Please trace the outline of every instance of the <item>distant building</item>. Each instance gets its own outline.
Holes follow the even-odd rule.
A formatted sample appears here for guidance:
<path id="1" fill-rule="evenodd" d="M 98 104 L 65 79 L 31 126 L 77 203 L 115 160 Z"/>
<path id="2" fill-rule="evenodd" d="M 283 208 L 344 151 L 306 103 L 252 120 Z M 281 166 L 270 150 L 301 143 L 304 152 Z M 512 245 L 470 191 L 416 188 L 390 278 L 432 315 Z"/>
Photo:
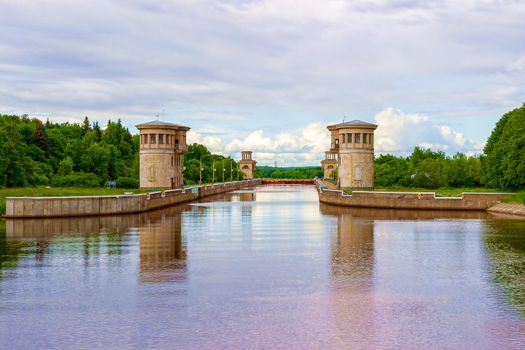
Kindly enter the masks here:
<path id="1" fill-rule="evenodd" d="M 256 169 L 256 161 L 252 159 L 252 152 L 250 151 L 242 151 L 241 154 L 242 154 L 242 158 L 239 162 L 239 167 L 244 176 L 244 179 L 251 179 L 253 178 L 253 174 Z"/>
<path id="2" fill-rule="evenodd" d="M 190 128 L 185 126 L 159 121 L 153 121 L 136 125 L 140 132 L 140 187 L 145 188 L 166 189 L 183 187 L 183 155 L 187 151 L 186 134 Z"/>
<path id="3" fill-rule="evenodd" d="M 377 125 L 357 120 L 351 121 L 333 125 L 327 127 L 331 134 L 331 147 L 330 152 L 338 154 L 338 177 L 337 181 L 340 188 L 374 188 L 374 131 L 377 127 Z"/>
<path id="4" fill-rule="evenodd" d="M 329 151 L 330 152 L 325 152 L 325 159 L 321 161 L 322 168 L 323 172 L 323 177 L 329 179 L 327 178 L 335 179 L 334 177 L 336 174 L 337 167 L 338 163 L 337 158 L 337 154 Z"/>

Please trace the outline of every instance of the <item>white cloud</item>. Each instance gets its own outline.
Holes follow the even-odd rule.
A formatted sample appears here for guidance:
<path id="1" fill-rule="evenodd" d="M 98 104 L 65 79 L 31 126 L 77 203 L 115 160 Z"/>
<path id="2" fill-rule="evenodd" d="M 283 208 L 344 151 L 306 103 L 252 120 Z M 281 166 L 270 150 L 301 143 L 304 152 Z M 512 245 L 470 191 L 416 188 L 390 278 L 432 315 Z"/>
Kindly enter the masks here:
<path id="1" fill-rule="evenodd" d="M 375 150 L 379 153 L 390 153 L 402 155 L 406 155 L 412 152 L 413 148 L 417 146 L 450 153 L 462 152 L 471 154 L 480 152 L 483 148 L 483 144 L 466 138 L 463 133 L 453 130 L 449 125 L 438 125 L 432 122 L 430 117 L 424 115 L 412 114 L 407 114 L 397 109 L 387 108 L 376 115 L 375 120 L 378 125 L 375 135 Z"/>
<path id="2" fill-rule="evenodd" d="M 256 130 L 248 134 L 243 138 L 239 138 L 227 139 L 229 138 L 213 135 L 205 135 L 202 131 L 191 130 L 188 134 L 188 143 L 196 142 L 204 144 L 213 152 L 217 153 L 221 152 L 234 158 L 239 159 L 241 151 L 249 150 L 253 152 L 254 159 L 258 160 L 260 164 L 273 165 L 275 161 L 280 165 L 317 165 L 324 156 L 324 152 L 329 148 L 330 138 L 326 126 L 320 123 L 310 123 L 304 127 L 270 136 L 263 130 Z"/>
<path id="3" fill-rule="evenodd" d="M 224 150 L 221 138 L 216 136 L 207 135 L 203 135 L 200 133 L 192 129 L 191 128 L 187 135 L 187 143 L 191 144 L 192 143 L 197 143 L 205 145 L 212 153 L 216 153 L 221 154 Z"/>

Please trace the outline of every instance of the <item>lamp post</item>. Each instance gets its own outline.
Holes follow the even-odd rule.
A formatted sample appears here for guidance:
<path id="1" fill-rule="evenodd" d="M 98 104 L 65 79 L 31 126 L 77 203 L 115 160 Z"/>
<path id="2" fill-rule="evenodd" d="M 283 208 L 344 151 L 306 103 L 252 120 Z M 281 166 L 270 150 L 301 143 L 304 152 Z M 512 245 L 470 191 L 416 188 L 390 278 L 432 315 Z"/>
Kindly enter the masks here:
<path id="1" fill-rule="evenodd" d="M 221 162 L 222 168 L 222 181 L 224 184 L 225 180 L 225 170 L 226 170 L 224 166 L 224 158 Z"/>
<path id="2" fill-rule="evenodd" d="M 215 174 L 216 169 L 215 168 L 215 159 L 213 159 L 212 168 L 212 185 L 214 184 Z"/>
<path id="3" fill-rule="evenodd" d="M 200 157 L 200 171 L 199 182 L 199 186 L 203 185 L 202 184 L 202 173 L 204 170 L 202 160 L 207 157 L 211 157 L 213 155 L 209 154 L 211 155 L 205 155 Z"/>

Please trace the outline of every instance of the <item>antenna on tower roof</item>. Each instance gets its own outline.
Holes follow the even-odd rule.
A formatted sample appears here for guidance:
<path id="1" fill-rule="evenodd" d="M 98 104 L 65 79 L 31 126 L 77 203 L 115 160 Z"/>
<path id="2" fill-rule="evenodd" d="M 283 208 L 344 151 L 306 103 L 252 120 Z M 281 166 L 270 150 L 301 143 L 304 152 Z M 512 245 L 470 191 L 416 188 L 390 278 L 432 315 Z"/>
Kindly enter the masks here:
<path id="1" fill-rule="evenodd" d="M 162 109 L 161 112 L 156 114 L 156 118 L 158 122 L 159 120 L 159 118 L 162 117 L 164 121 L 165 117 L 165 109 Z"/>

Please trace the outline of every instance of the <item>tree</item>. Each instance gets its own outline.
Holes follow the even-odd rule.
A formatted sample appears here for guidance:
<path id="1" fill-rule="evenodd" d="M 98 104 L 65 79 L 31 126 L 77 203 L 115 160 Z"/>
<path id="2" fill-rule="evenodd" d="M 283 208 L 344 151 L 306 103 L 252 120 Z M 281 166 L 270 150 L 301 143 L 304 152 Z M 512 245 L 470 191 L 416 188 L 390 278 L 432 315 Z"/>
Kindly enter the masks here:
<path id="1" fill-rule="evenodd" d="M 486 184 L 491 187 L 506 189 L 516 189 L 525 186 L 525 103 L 523 106 L 505 114 L 497 123 L 488 140 L 484 150 L 485 155 L 482 158 L 482 167 L 484 172 Z"/>
<path id="2" fill-rule="evenodd" d="M 32 136 L 34 144 L 44 151 L 47 151 L 48 145 L 47 134 L 46 134 L 44 125 L 40 120 L 36 119 L 35 120 L 35 128 Z"/>
<path id="3" fill-rule="evenodd" d="M 87 116 L 86 115 L 83 121 L 81 129 L 82 129 L 82 136 L 83 136 L 88 132 L 91 130 L 90 124 L 89 120 Z"/>
<path id="4" fill-rule="evenodd" d="M 407 159 L 388 154 L 386 155 L 380 155 L 375 161 L 374 169 L 375 181 L 375 186 L 383 187 L 396 186 L 406 186 L 410 180 L 409 164 Z"/>
<path id="5" fill-rule="evenodd" d="M 72 174 L 73 172 L 73 168 L 74 164 L 72 158 L 70 157 L 65 157 L 60 163 L 59 168 L 57 174 L 62 176 L 66 176 Z"/>

